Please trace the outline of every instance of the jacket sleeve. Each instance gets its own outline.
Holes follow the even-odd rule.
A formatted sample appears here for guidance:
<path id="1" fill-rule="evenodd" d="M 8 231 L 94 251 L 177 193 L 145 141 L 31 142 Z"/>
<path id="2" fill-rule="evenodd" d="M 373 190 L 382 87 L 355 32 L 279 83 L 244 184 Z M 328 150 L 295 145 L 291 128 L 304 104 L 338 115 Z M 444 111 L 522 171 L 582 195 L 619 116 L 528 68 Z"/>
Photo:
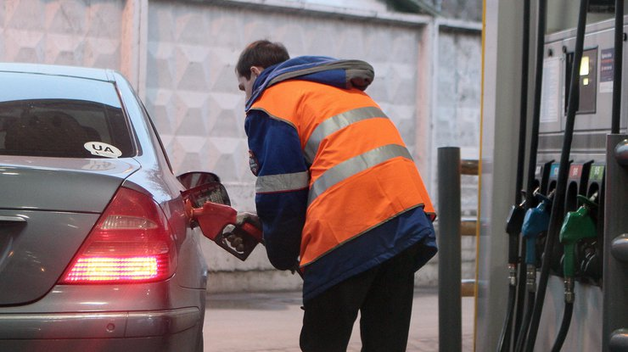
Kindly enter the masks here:
<path id="1" fill-rule="evenodd" d="M 304 225 L 308 194 L 309 172 L 305 161 L 296 129 L 291 125 L 285 122 L 271 118 L 263 112 L 258 110 L 250 110 L 245 123 L 245 128 L 248 138 L 251 171 L 257 176 L 255 201 L 258 215 L 262 222 L 264 239 L 269 259 L 273 266 L 281 270 L 293 269 L 297 267 L 301 240 L 301 233 Z"/>

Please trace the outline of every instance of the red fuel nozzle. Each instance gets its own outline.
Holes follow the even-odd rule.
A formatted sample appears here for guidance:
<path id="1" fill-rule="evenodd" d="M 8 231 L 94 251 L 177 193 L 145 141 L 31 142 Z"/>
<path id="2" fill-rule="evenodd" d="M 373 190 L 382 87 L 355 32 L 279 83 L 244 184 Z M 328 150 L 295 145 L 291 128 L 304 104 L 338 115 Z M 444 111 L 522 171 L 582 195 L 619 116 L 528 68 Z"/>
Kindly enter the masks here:
<path id="1" fill-rule="evenodd" d="M 258 243 L 263 243 L 261 230 L 249 223 L 242 223 L 242 224 L 234 226 L 218 235 L 215 241 L 217 244 L 238 258 L 243 261 L 249 256 Z"/>
<path id="2" fill-rule="evenodd" d="M 190 218 L 198 223 L 204 236 L 208 238 L 234 256 L 243 261 L 246 260 L 258 243 L 262 243 L 262 232 L 255 226 L 246 222 L 236 226 L 237 211 L 230 206 L 211 202 L 207 202 L 203 204 L 202 208 L 193 208 L 190 202 L 186 202 L 186 212 Z"/>

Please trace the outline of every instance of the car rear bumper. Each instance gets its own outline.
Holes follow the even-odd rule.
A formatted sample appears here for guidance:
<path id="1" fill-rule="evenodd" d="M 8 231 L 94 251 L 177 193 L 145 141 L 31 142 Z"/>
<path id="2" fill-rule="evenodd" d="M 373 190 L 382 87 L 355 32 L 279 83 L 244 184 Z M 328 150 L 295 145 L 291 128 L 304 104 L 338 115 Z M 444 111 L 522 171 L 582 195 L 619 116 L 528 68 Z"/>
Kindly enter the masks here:
<path id="1" fill-rule="evenodd" d="M 189 329 L 185 331 L 174 335 L 137 338 L 115 338 L 83 339 L 53 339 L 31 340 L 0 340 L 0 351 L 5 352 L 73 352 L 77 351 L 94 352 L 124 352 L 128 351 L 135 352 L 203 352 L 202 337 L 194 333 L 194 329 Z"/>
<path id="2" fill-rule="evenodd" d="M 173 335 L 202 324 L 202 315 L 198 308 L 193 307 L 168 310 L 155 311 L 92 313 L 57 313 L 35 314 L 0 314 L 0 345 L 2 340 L 66 339 L 121 338 L 134 338 Z"/>

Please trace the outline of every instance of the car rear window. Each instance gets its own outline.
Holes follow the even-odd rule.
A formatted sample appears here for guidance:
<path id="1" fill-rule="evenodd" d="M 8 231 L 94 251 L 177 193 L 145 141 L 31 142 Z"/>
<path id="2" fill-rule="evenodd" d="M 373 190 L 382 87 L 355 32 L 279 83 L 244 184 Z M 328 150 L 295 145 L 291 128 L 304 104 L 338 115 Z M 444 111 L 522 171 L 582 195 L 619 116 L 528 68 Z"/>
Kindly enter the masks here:
<path id="1" fill-rule="evenodd" d="M 95 157 L 127 157 L 135 155 L 135 150 L 124 113 L 113 83 L 90 79 L 39 74 L 0 72 L 0 149 L 0 155 L 11 155 L 84 158 Z"/>

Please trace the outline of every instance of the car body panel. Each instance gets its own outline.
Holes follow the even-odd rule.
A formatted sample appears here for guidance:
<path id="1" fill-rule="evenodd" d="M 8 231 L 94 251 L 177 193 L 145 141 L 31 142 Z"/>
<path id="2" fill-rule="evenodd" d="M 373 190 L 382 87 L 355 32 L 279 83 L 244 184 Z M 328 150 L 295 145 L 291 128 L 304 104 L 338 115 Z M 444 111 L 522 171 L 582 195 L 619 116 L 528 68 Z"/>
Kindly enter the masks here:
<path id="1" fill-rule="evenodd" d="M 197 332 L 201 327 L 197 325 L 191 328 L 178 333 L 146 337 L 101 338 L 85 339 L 39 339 L 21 340 L 17 339 L 1 340 L 0 346 L 3 352 L 57 352 L 80 351 L 95 351 L 102 352 L 106 351 L 119 352 L 127 351 L 138 352 L 166 352 L 203 351 L 202 340 L 197 338 Z"/>
<path id="2" fill-rule="evenodd" d="M 16 222 L 0 221 L 0 254 L 0 280 L 2 288 L 0 292 L 0 306 L 7 305 L 24 304 L 38 299 L 48 292 L 56 283 L 98 218 L 99 214 L 85 214 L 64 212 L 20 210 L 16 211 L 0 209 L 0 217 L 9 217 L 13 216 L 25 219 L 25 222 Z"/>
<path id="3" fill-rule="evenodd" d="M 0 339 L 40 339 L 52 336 L 57 339 L 84 338 L 140 337 L 158 336 L 177 333 L 189 329 L 199 323 L 200 313 L 197 307 L 191 307 L 172 310 L 156 311 L 146 311 L 99 313 L 78 313 L 30 314 L 6 315 L 0 317 Z"/>
<path id="4" fill-rule="evenodd" d="M 140 168 L 140 164 L 133 159 L 94 159 L 54 158 L 11 156 L 0 156 L 0 177 L 2 177 L 2 189 L 0 189 L 0 209 L 22 209 L 96 213 L 101 213 L 109 202 L 123 181 Z"/>
<path id="5" fill-rule="evenodd" d="M 200 294 L 205 295 L 205 292 L 198 289 L 192 289 L 181 287 L 174 277 L 167 280 L 157 282 L 140 284 L 100 284 L 78 285 L 56 285 L 42 298 L 27 305 L 2 307 L 0 316 L 4 314 L 50 314 L 66 312 L 95 313 L 100 312 L 146 311 L 168 310 L 196 306 Z"/>
<path id="6" fill-rule="evenodd" d="M 165 281 L 138 285 L 132 284 L 108 285 L 57 285 L 43 298 L 30 304 L 21 306 L 4 307 L 0 309 L 0 351 L 51 351 L 47 348 L 62 351 L 87 351 L 91 350 L 106 351 L 195 351 L 197 339 L 201 338 L 204 315 L 204 300 L 206 293 L 204 289 L 186 289 L 177 284 L 175 277 Z M 26 326 L 24 321 L 29 321 L 30 329 L 14 334 L 16 326 Z M 131 338 L 147 338 L 137 344 Z M 75 334 L 70 337 L 72 328 L 74 324 Z M 179 335 L 185 335 L 186 339 L 179 339 Z M 171 343 L 173 339 L 178 340 L 176 344 Z M 95 342 L 99 349 L 93 349 Z M 96 343 L 99 338 L 105 341 Z"/>

